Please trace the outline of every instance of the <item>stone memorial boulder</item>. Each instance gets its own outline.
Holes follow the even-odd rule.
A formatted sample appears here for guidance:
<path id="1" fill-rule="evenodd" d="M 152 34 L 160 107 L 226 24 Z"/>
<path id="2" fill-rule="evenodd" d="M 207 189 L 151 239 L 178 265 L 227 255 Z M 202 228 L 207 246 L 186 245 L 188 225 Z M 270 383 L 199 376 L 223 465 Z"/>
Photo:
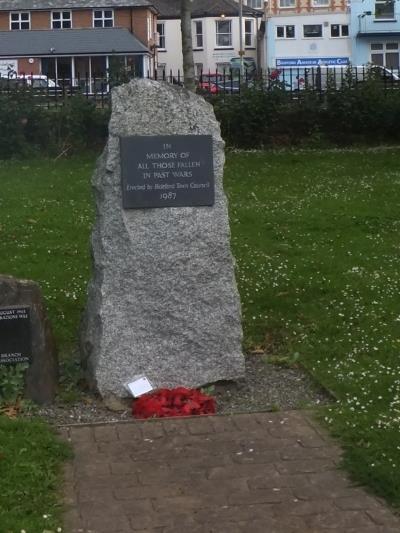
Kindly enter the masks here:
<path id="1" fill-rule="evenodd" d="M 0 364 L 24 363 L 28 364 L 26 375 L 26 385 L 25 396 L 39 404 L 51 403 L 54 399 L 57 390 L 58 378 L 58 366 L 57 355 L 54 340 L 39 285 L 33 281 L 19 279 L 9 276 L 0 275 Z"/>
<path id="2" fill-rule="evenodd" d="M 144 375 L 157 387 L 187 386 L 196 387 L 221 380 L 234 380 L 244 376 L 240 303 L 234 275 L 234 264 L 230 249 L 230 234 L 226 199 L 223 189 L 224 145 L 212 107 L 201 97 L 178 87 L 150 80 L 138 79 L 113 90 L 108 144 L 98 162 L 93 178 L 97 215 L 92 235 L 93 276 L 88 289 L 88 300 L 83 322 L 81 341 L 84 364 L 89 382 L 103 397 L 128 395 L 123 385 L 137 375 Z"/>

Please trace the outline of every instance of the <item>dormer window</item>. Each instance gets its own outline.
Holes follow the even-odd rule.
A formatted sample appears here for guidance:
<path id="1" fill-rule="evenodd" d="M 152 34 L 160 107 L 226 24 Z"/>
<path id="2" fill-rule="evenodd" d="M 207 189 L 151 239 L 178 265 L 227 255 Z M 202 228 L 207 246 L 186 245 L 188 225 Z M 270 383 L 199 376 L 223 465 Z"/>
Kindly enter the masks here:
<path id="1" fill-rule="evenodd" d="M 29 30 L 30 28 L 30 12 L 11 12 L 10 15 L 10 29 L 13 30 Z"/>
<path id="2" fill-rule="evenodd" d="M 71 11 L 53 11 L 52 14 L 52 29 L 68 29 L 72 27 L 72 20 Z"/>
<path id="3" fill-rule="evenodd" d="M 93 27 L 102 28 L 109 27 L 113 27 L 114 25 L 114 14 L 113 10 L 94 10 L 93 13 Z"/>

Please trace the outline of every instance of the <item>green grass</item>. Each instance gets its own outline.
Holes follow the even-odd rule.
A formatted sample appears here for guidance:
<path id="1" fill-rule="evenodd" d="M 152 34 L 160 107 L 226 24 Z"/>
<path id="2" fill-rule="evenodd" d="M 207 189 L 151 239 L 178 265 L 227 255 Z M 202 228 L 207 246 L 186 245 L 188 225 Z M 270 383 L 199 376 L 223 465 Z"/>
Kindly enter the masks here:
<path id="1" fill-rule="evenodd" d="M 85 300 L 86 287 L 90 269 L 89 242 L 90 227 L 93 217 L 93 208 L 90 196 L 90 178 L 94 164 L 94 156 L 79 157 L 55 161 L 49 160 L 36 160 L 20 162 L 8 162 L 0 161 L 0 273 L 36 280 L 43 290 L 55 334 L 62 351 L 68 350 L 76 340 L 76 333 Z"/>
<path id="2" fill-rule="evenodd" d="M 233 251 L 237 260 L 237 278 L 242 300 L 246 345 L 262 345 L 274 356 L 296 358 L 324 385 L 336 395 L 339 403 L 325 411 L 325 421 L 346 447 L 345 465 L 359 482 L 366 483 L 396 506 L 400 504 L 400 283 L 400 149 L 369 151 L 321 151 L 232 154 L 228 157 L 225 182 L 230 204 Z"/>
<path id="3" fill-rule="evenodd" d="M 230 205 L 233 250 L 237 260 L 237 278 L 241 295 L 246 346 L 263 345 L 275 360 L 300 362 L 338 398 L 338 403 L 324 411 L 325 421 L 345 446 L 345 465 L 357 480 L 368 485 L 395 505 L 400 506 L 400 302 L 399 297 L 400 149 L 379 150 L 228 153 L 225 183 Z M 94 157 L 67 160 L 0 163 L 0 272 L 34 279 L 42 285 L 57 339 L 66 360 L 76 339 L 89 272 L 88 238 L 93 214 L 89 184 Z"/>
<path id="4" fill-rule="evenodd" d="M 28 533 L 41 533 L 46 530 L 55 532 L 62 525 L 61 508 L 59 502 L 59 494 L 62 488 L 62 479 L 60 470 L 62 462 L 69 454 L 66 445 L 58 440 L 45 424 L 36 421 L 10 420 L 5 417 L 0 416 L 0 472 L 1 486 L 0 509 L 0 532 L 5 533 L 20 533 L 23 529 Z"/>

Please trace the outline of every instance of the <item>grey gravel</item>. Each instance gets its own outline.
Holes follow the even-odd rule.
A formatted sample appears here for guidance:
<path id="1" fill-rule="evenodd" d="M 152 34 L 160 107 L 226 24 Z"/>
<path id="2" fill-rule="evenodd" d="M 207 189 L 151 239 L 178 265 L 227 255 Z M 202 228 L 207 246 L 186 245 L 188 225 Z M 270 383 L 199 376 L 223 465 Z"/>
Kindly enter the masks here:
<path id="1" fill-rule="evenodd" d="M 323 389 L 315 383 L 311 376 L 299 367 L 287 368 L 266 363 L 263 355 L 246 355 L 246 378 L 237 382 L 219 383 L 206 390 L 216 398 L 218 414 L 275 410 L 284 410 L 311 407 L 329 403 L 333 401 L 332 397 Z M 53 425 L 65 425 L 124 421 L 132 419 L 131 411 L 132 399 L 124 400 L 123 411 L 113 411 L 106 407 L 100 399 L 85 394 L 79 402 L 72 404 L 57 404 L 40 408 L 37 413 Z"/>

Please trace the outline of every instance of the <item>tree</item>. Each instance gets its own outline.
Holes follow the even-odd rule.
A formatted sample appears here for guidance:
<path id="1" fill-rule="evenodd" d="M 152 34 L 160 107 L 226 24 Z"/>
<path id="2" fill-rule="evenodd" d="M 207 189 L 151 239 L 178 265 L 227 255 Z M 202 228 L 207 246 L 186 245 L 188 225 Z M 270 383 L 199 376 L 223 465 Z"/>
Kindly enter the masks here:
<path id="1" fill-rule="evenodd" d="M 195 91 L 195 81 L 194 64 L 192 44 L 192 27 L 191 22 L 192 0 L 181 0 L 181 26 L 182 44 L 183 62 L 184 84 L 187 89 L 193 92 Z"/>

